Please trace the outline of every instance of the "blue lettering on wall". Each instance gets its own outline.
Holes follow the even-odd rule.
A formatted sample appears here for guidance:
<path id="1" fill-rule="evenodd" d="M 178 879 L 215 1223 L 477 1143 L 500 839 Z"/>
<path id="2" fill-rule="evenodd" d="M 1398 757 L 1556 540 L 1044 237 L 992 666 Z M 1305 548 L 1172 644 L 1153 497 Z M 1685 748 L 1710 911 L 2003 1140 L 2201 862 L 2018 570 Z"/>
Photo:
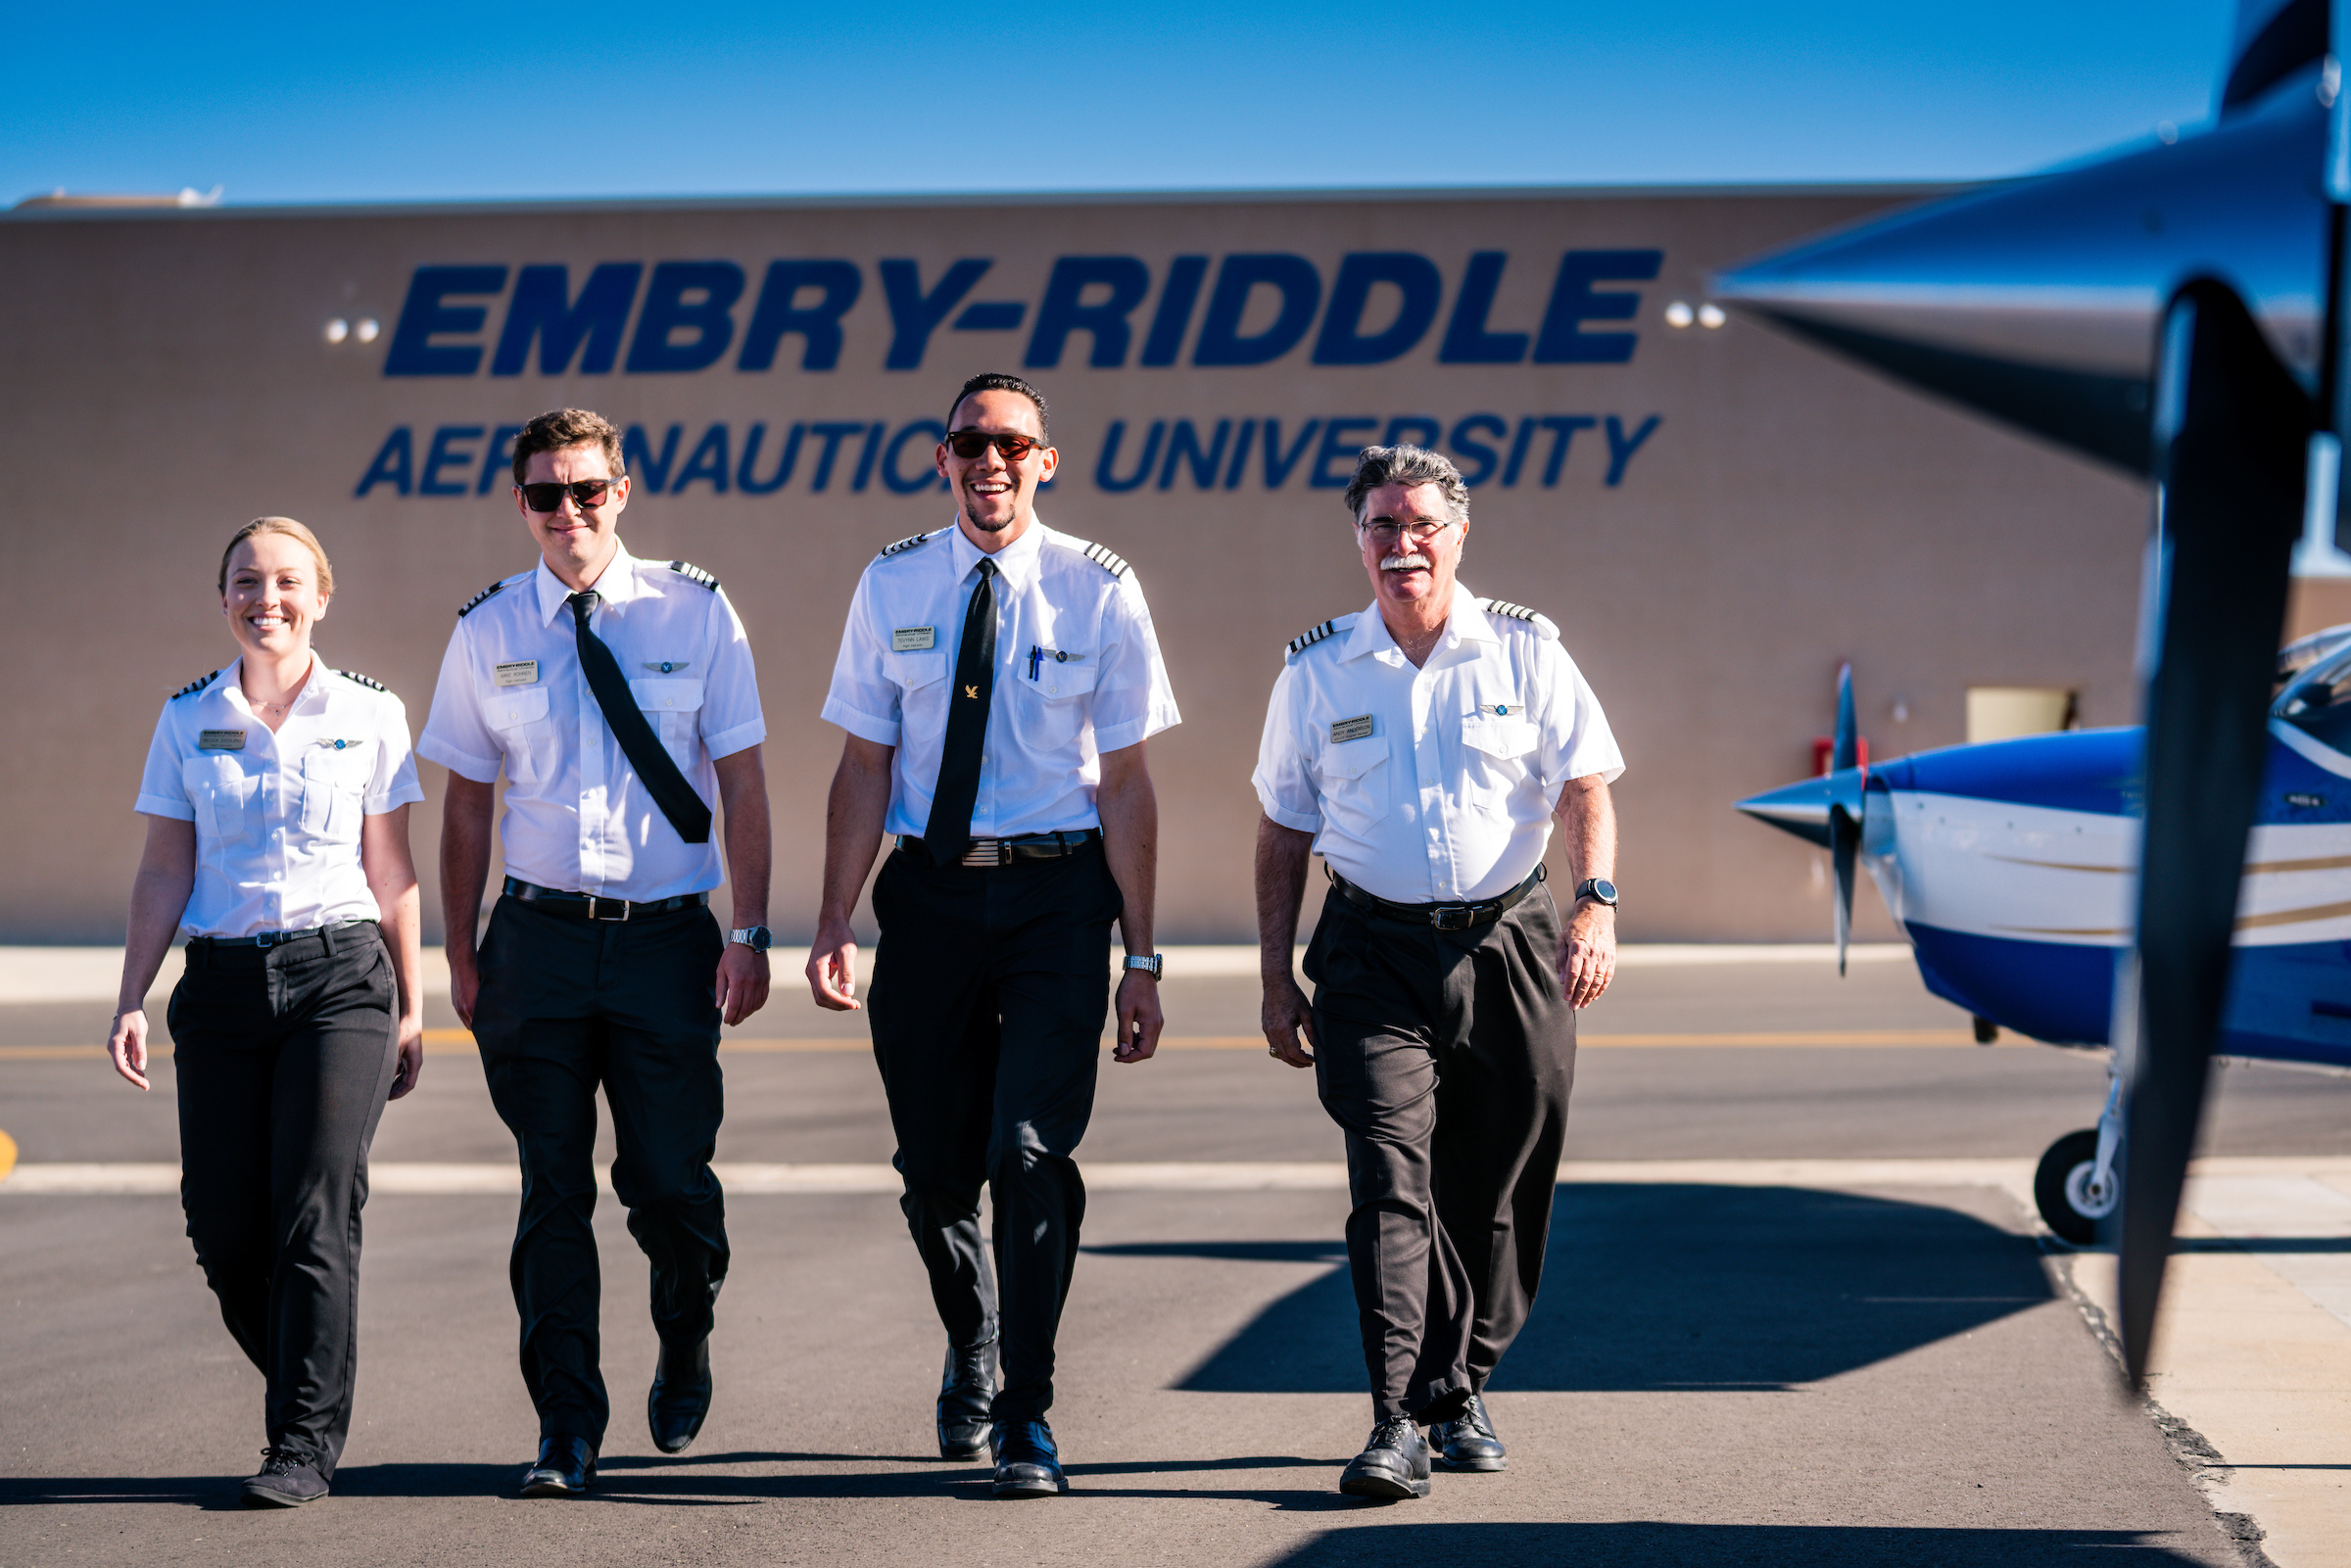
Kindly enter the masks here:
<path id="1" fill-rule="evenodd" d="M 489 494 L 503 479 L 510 481 L 514 442 L 524 428 L 519 425 L 499 425 L 493 433 L 490 443 L 485 449 L 481 470 L 474 492 L 477 496 Z"/>
<path id="2" fill-rule="evenodd" d="M 409 427 L 396 426 L 389 434 L 355 491 L 355 499 L 365 498 L 378 484 L 390 484 L 404 497 L 411 495 L 413 468 L 412 439 Z"/>
<path id="3" fill-rule="evenodd" d="M 478 369 L 484 350 L 478 345 L 437 345 L 431 340 L 438 335 L 479 332 L 487 317 L 486 306 L 446 306 L 449 297 L 496 295 L 504 289 L 507 268 L 502 265 L 469 265 L 461 266 L 419 266 L 415 272 L 385 358 L 385 376 L 469 376 Z"/>
<path id="4" fill-rule="evenodd" d="M 1438 356 L 1440 363 L 1516 364 L 1525 357 L 1530 336 L 1523 332 L 1498 333 L 1488 331 L 1488 317 L 1508 261 L 1507 252 L 1487 251 L 1472 254 Z"/>
<path id="5" fill-rule="evenodd" d="M 1662 252 L 1655 250 L 1570 251 L 1563 256 L 1532 356 L 1536 363 L 1627 363 L 1633 356 L 1637 336 L 1631 332 L 1587 333 L 1581 330 L 1582 322 L 1631 320 L 1637 312 L 1640 295 L 1634 291 L 1595 291 L 1591 285 L 1602 280 L 1653 280 L 1660 270 Z"/>
<path id="6" fill-rule="evenodd" d="M 1477 439 L 1478 435 L 1490 432 L 1492 439 L 1499 441 L 1509 436 L 1510 426 L 1501 417 L 1490 413 L 1476 413 L 1463 417 L 1454 428 L 1448 445 L 1459 458 L 1466 458 L 1468 462 L 1459 464 L 1465 486 L 1474 489 L 1492 476 L 1500 460 L 1500 455 L 1494 448 Z"/>
<path id="7" fill-rule="evenodd" d="M 951 323 L 950 329 L 957 331 L 1015 331 L 1021 326 L 1026 314 L 1026 303 L 1020 301 L 978 302 L 969 306 Z"/>
<path id="8" fill-rule="evenodd" d="M 1267 363 L 1281 356 L 1302 340 L 1313 321 L 1320 300 L 1320 276 L 1306 258 L 1284 253 L 1244 253 L 1225 257 L 1194 346 L 1193 364 L 1203 366 L 1243 366 Z M 1280 301 L 1275 319 L 1263 330 L 1243 338 L 1241 330 L 1252 295 L 1261 287 L 1274 290 Z"/>
<path id="9" fill-rule="evenodd" d="M 1149 367 L 1167 367 L 1176 364 L 1206 271 L 1208 257 L 1183 254 L 1173 259 L 1139 363 Z"/>
<path id="10" fill-rule="evenodd" d="M 1653 445 L 1663 416 L 1541 413 L 1514 417 L 1481 411 L 1458 418 L 1447 436 L 1442 418 L 1425 413 L 1319 416 L 1291 424 L 1281 417 L 1113 419 L 1101 436 L 1092 475 L 1097 490 L 1117 496 L 1143 490 L 1239 491 L 1254 475 L 1266 491 L 1280 491 L 1303 469 L 1307 489 L 1343 490 L 1365 444 L 1408 442 L 1454 454 L 1468 485 L 1556 489 L 1576 473 L 1603 489 L 1620 489 L 1636 456 Z M 684 423 L 661 426 L 658 446 L 646 425 L 632 424 L 623 433 L 623 459 L 635 487 L 648 495 L 686 496 L 700 482 L 712 497 L 778 495 L 804 477 L 802 494 L 827 495 L 839 473 L 852 495 L 880 486 L 892 496 L 934 495 L 947 488 L 927 460 L 945 431 L 937 418 L 792 422 L 778 433 L 764 420 L 748 423 L 738 442 L 728 421 L 708 423 L 690 441 Z M 380 488 L 418 498 L 484 498 L 509 473 L 518 425 L 448 424 L 434 427 L 419 462 L 416 425 L 394 426 L 366 463 L 353 496 L 363 499 Z M 1598 428 L 1606 435 L 1607 456 L 1578 456 L 1577 433 Z M 800 461 L 813 441 L 812 462 Z"/>
<path id="11" fill-rule="evenodd" d="M 830 371 L 838 365 L 844 341 L 840 318 L 856 302 L 862 290 L 862 273 L 854 263 L 840 260 L 804 260 L 771 261 L 744 336 L 738 363 L 739 371 L 763 371 L 771 369 L 783 336 L 799 333 L 804 341 L 801 369 Z M 803 291 L 816 291 L 818 298 L 803 306 L 796 302 Z"/>
<path id="12" fill-rule="evenodd" d="M 654 267 L 628 356 L 627 368 L 630 373 L 668 373 L 699 371 L 719 359 L 733 341 L 734 325 L 730 311 L 746 285 L 743 269 L 732 261 L 662 261 Z M 680 342 L 679 333 L 692 334 Z"/>
<path id="13" fill-rule="evenodd" d="M 1129 342 L 1128 316 L 1149 292 L 1150 272 L 1143 262 L 1130 256 L 1062 257 L 1055 263 L 1040 304 L 1025 361 L 1027 368 L 1057 368 L 1070 332 L 1083 330 L 1091 336 L 1090 367 L 1115 369 L 1125 363 Z"/>
<path id="14" fill-rule="evenodd" d="M 955 262 L 927 295 L 920 284 L 918 263 L 914 260 L 890 259 L 879 262 L 893 327 L 892 342 L 884 366 L 896 371 L 920 368 L 931 334 L 993 264 L 990 260 L 965 258 Z"/>
<path id="15" fill-rule="evenodd" d="M 541 374 L 566 374 L 575 354 L 579 354 L 582 374 L 608 374 L 614 365 L 643 270 L 642 262 L 605 262 L 595 267 L 575 302 L 567 298 L 568 268 L 560 264 L 527 265 L 519 269 L 491 371 L 494 376 L 518 376 L 526 366 L 533 336 L 539 339 Z"/>
<path id="16" fill-rule="evenodd" d="M 1153 421 L 1135 466 L 1128 478 L 1121 479 L 1115 475 L 1115 464 L 1126 434 L 1126 421 L 1114 419 L 1105 435 L 1096 474 L 1097 488 L 1114 495 L 1134 491 L 1148 480 L 1166 433 L 1166 420 Z"/>
<path id="17" fill-rule="evenodd" d="M 624 470 L 633 478 L 633 487 L 657 495 L 664 489 L 676 455 L 683 429 L 678 423 L 669 426 L 658 457 L 654 457 L 643 426 L 631 424 L 624 433 L 623 451 Z"/>
<path id="18" fill-rule="evenodd" d="M 1216 485 L 1234 423 L 1229 418 L 1218 420 L 1212 442 L 1204 448 L 1192 419 L 1175 420 L 1157 486 L 1160 490 L 1172 489 L 1179 461 L 1190 468 L 1196 490 L 1210 490 Z"/>
<path id="19" fill-rule="evenodd" d="M 1345 257 L 1331 288 L 1329 306 L 1311 359 L 1317 364 L 1357 365 L 1383 363 L 1396 359 L 1417 345 L 1436 315 L 1442 292 L 1442 280 L 1435 264 L 1417 254 L 1402 252 L 1361 252 Z M 1366 335 L 1362 326 L 1374 287 L 1395 289 L 1399 305 L 1387 327 Z"/>
<path id="20" fill-rule="evenodd" d="M 900 470 L 901 452 L 912 442 L 920 441 L 935 449 L 946 436 L 946 426 L 935 420 L 916 420 L 902 427 L 885 449 L 881 468 L 881 475 L 886 486 L 891 493 L 901 495 L 917 494 L 930 489 L 946 490 L 946 481 L 931 466 L 912 476 L 902 476 Z"/>
<path id="21" fill-rule="evenodd" d="M 762 481 L 755 479 L 756 464 L 767 431 L 765 423 L 754 423 L 745 435 L 741 462 L 737 477 L 737 487 L 742 493 L 757 496 L 772 494 L 788 484 L 792 475 L 805 428 L 801 423 L 793 422 L 784 443 L 772 478 Z"/>
<path id="22" fill-rule="evenodd" d="M 691 453 L 685 465 L 668 489 L 670 495 L 681 495 L 697 479 L 708 481 L 713 493 L 722 495 L 727 492 L 729 477 L 729 432 L 725 423 L 714 423 L 707 429 Z"/>
<path id="23" fill-rule="evenodd" d="M 457 444 L 479 440 L 486 431 L 479 425 L 442 426 L 437 429 L 420 471 L 416 494 L 423 496 L 464 496 L 470 489 L 464 482 L 445 482 L 440 476 L 447 468 L 469 468 L 476 459 L 471 451 L 457 450 Z"/>

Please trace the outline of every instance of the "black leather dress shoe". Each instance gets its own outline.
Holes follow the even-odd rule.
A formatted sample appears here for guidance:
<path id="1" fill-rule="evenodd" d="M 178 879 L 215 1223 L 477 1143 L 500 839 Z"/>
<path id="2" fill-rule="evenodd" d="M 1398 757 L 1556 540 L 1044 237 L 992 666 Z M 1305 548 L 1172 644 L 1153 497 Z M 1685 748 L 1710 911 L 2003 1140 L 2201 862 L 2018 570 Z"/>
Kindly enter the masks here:
<path id="1" fill-rule="evenodd" d="M 695 1441 L 707 1415 L 713 1392 L 707 1337 L 687 1348 L 662 1343 L 648 1396 L 648 1424 L 655 1446 L 664 1453 L 681 1453 Z"/>
<path id="2" fill-rule="evenodd" d="M 312 1461 L 286 1449 L 272 1448 L 264 1450 L 262 1470 L 243 1483 L 242 1501 L 248 1507 L 296 1507 L 328 1495 L 328 1483 Z"/>
<path id="3" fill-rule="evenodd" d="M 995 1497 L 1007 1500 L 1046 1497 L 1067 1493 L 1068 1486 L 1048 1425 L 1041 1420 L 995 1422 L 990 1430 L 990 1446 L 994 1456 L 992 1491 Z"/>
<path id="4" fill-rule="evenodd" d="M 992 1337 L 970 1349 L 949 1346 L 936 1409 L 937 1438 L 941 1459 L 971 1461 L 986 1458 L 989 1451 L 990 1409 L 994 1399 L 998 1341 Z"/>
<path id="5" fill-rule="evenodd" d="M 587 1494 L 594 1480 L 597 1452 L 583 1437 L 564 1435 L 543 1439 L 536 1464 L 523 1477 L 520 1492 L 523 1497 L 581 1497 Z"/>
<path id="6" fill-rule="evenodd" d="M 1452 1471 L 1492 1472 L 1507 1470 L 1507 1450 L 1497 1436 L 1480 1395 L 1472 1395 L 1465 1410 L 1459 1418 L 1430 1427 L 1429 1442 L 1438 1451 L 1435 1463 Z"/>
<path id="7" fill-rule="evenodd" d="M 1339 1488 L 1343 1494 L 1390 1500 L 1428 1496 L 1431 1489 L 1430 1453 L 1416 1424 L 1410 1417 L 1400 1416 L 1381 1421 L 1373 1428 L 1366 1449 L 1343 1471 Z"/>

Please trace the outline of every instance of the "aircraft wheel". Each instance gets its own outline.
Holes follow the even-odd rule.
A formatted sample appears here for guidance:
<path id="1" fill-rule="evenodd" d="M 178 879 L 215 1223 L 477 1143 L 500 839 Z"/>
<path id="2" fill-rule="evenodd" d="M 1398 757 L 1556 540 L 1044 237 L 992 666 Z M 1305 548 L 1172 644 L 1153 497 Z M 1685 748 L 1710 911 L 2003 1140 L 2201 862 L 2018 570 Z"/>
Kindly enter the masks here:
<path id="1" fill-rule="evenodd" d="M 2070 1244 L 2081 1246 L 2093 1242 L 2098 1224 L 2119 1207 L 2120 1190 L 2119 1167 L 2110 1177 L 2110 1192 L 2092 1195 L 2087 1186 L 2096 1162 L 2098 1136 L 2095 1129 L 2082 1129 L 2061 1137 L 2045 1152 L 2038 1166 L 2034 1186 L 2037 1209 L 2052 1232 Z"/>

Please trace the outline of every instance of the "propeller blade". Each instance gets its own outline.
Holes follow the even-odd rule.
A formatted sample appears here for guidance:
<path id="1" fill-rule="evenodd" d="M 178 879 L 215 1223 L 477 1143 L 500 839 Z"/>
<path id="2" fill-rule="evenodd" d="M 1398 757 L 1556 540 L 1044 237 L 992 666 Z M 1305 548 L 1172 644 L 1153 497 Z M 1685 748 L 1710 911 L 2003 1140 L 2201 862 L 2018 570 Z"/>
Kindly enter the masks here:
<path id="1" fill-rule="evenodd" d="M 1836 882 L 1835 936 L 1840 976 L 1847 973 L 1847 957 L 1850 932 L 1857 851 L 1861 834 L 1860 825 L 1841 803 L 1830 808 L 1831 851 Z"/>
<path id="2" fill-rule="evenodd" d="M 2266 717 L 2286 599 L 2289 555 L 2302 523 L 2306 451 L 2315 412 L 2311 401 L 2279 362 L 2237 296 L 2217 281 L 2202 278 L 2181 289 L 2165 317 L 2155 417 L 2159 486 L 2155 662 L 2146 696 L 2145 820 L 2137 930 L 2140 981 L 2138 1042 L 2128 1065 L 2120 1292 L 2126 1369 L 2134 1386 L 2143 1386 L 2160 1294 L 2225 999 L 2239 883 L 2265 760 Z"/>
<path id="3" fill-rule="evenodd" d="M 1852 687 L 1850 662 L 1840 665 L 1838 685 L 1838 708 L 1831 762 L 1831 773 L 1841 773 L 1857 765 L 1858 736 Z"/>

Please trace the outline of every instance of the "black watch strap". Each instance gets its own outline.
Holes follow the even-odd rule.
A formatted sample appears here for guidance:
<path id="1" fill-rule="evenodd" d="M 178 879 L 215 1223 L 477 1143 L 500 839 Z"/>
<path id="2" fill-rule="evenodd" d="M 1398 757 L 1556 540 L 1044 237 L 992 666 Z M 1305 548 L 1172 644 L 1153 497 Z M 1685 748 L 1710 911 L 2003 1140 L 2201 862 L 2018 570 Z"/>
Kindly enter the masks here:
<path id="1" fill-rule="evenodd" d="M 1618 903 L 1618 894 L 1614 883 L 1605 879 L 1586 879 L 1577 884 L 1573 895 L 1576 902 L 1591 898 L 1613 909 Z"/>

